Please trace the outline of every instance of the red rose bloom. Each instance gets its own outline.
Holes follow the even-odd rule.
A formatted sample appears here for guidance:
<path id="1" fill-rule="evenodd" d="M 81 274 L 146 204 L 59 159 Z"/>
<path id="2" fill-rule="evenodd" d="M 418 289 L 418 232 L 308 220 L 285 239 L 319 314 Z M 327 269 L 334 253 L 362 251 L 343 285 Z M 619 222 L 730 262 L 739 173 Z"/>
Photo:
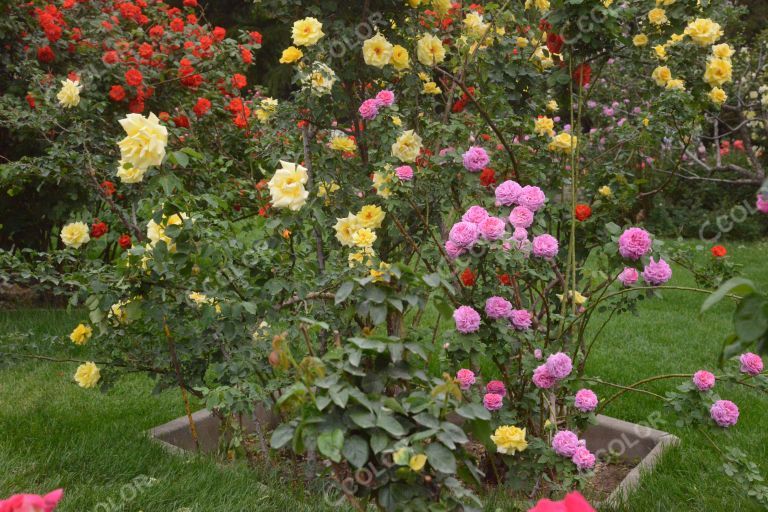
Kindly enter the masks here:
<path id="1" fill-rule="evenodd" d="M 141 72 L 137 69 L 131 69 L 125 72 L 125 77 L 126 83 L 131 86 L 137 87 L 141 84 L 143 80 L 143 76 Z"/>
<path id="2" fill-rule="evenodd" d="M 257 31 L 253 31 L 249 33 L 249 35 L 253 41 L 257 44 L 262 44 L 263 38 L 262 34 Z"/>
<path id="3" fill-rule="evenodd" d="M 112 101 L 119 102 L 124 100 L 126 96 L 126 92 L 124 88 L 120 85 L 113 85 L 110 90 L 109 97 Z"/>
<path id="4" fill-rule="evenodd" d="M 100 186 L 102 190 L 107 196 L 111 196 L 116 192 L 116 188 L 113 182 L 112 182 L 108 180 L 104 180 L 100 185 Z"/>
<path id="5" fill-rule="evenodd" d="M 53 51 L 50 46 L 46 46 L 38 48 L 37 53 L 37 58 L 39 62 L 44 63 L 52 63 L 55 59 L 55 55 Z"/>
<path id="6" fill-rule="evenodd" d="M 711 253 L 713 257 L 717 258 L 721 258 L 726 256 L 727 254 L 727 250 L 724 246 L 720 245 L 716 245 L 711 248 Z"/>
<path id="7" fill-rule="evenodd" d="M 27 94 L 25 98 L 25 99 L 28 104 L 30 108 L 35 109 L 36 107 L 35 101 L 34 97 L 30 94 Z"/>
<path id="8" fill-rule="evenodd" d="M 154 52 L 153 48 L 150 44 L 146 43 L 142 43 L 139 47 L 138 52 L 141 57 L 145 59 L 147 59 L 151 58 Z"/>
<path id="9" fill-rule="evenodd" d="M 180 115 L 173 118 L 173 121 L 176 127 L 184 128 L 188 128 L 190 127 L 190 123 L 188 117 L 183 115 Z"/>
<path id="10" fill-rule="evenodd" d="M 198 4 L 197 0 L 184 0 L 182 4 L 186 7 L 196 7 L 199 5 Z"/>
<path id="11" fill-rule="evenodd" d="M 558 34 L 553 33 L 549 33 L 547 36 L 546 45 L 549 51 L 554 54 L 559 54 L 561 51 L 564 44 L 563 38 Z"/>
<path id="12" fill-rule="evenodd" d="M 118 242 L 121 248 L 125 249 L 125 250 L 129 249 L 132 245 L 131 237 L 127 234 L 124 234 L 119 237 Z"/>
<path id="13" fill-rule="evenodd" d="M 498 278 L 501 284 L 507 286 L 511 285 L 511 276 L 507 273 L 502 274 L 498 275 Z"/>
<path id="14" fill-rule="evenodd" d="M 212 32 L 213 38 L 217 41 L 222 41 L 226 36 L 226 29 L 216 26 Z"/>
<path id="15" fill-rule="evenodd" d="M 129 102 L 128 108 L 131 113 L 143 113 L 145 106 L 144 102 L 141 98 L 137 97 Z"/>
<path id="16" fill-rule="evenodd" d="M 578 204 L 575 208 L 575 216 L 578 221 L 582 222 L 590 218 L 592 213 L 591 207 L 586 204 Z"/>
<path id="17" fill-rule="evenodd" d="M 184 21 L 180 18 L 174 18 L 170 23 L 170 29 L 175 32 L 182 32 L 184 29 Z"/>
<path id="18" fill-rule="evenodd" d="M 496 183 L 495 172 L 492 168 L 485 168 L 480 174 L 479 178 L 481 186 L 488 187 Z"/>
<path id="19" fill-rule="evenodd" d="M 162 26 L 156 25 L 151 28 L 150 27 L 149 33 L 150 37 L 157 39 L 163 36 L 164 32 L 164 30 Z"/>
<path id="20" fill-rule="evenodd" d="M 241 74 L 236 74 L 232 76 L 231 82 L 233 87 L 237 89 L 241 89 L 245 87 L 247 84 L 247 80 L 245 76 Z"/>
<path id="21" fill-rule="evenodd" d="M 590 83 L 591 77 L 591 66 L 587 63 L 581 63 L 575 68 L 573 72 L 572 77 L 575 82 L 582 87 Z"/>
<path id="22" fill-rule="evenodd" d="M 464 286 L 469 287 L 474 286 L 476 280 L 476 276 L 470 268 L 466 268 L 460 276 L 461 281 Z"/>
<path id="23" fill-rule="evenodd" d="M 252 64 L 253 60 L 253 55 L 251 51 L 249 49 L 241 47 L 240 52 L 241 58 L 244 63 L 249 65 Z"/>
<path id="24" fill-rule="evenodd" d="M 108 232 L 108 226 L 103 222 L 97 222 L 92 225 L 90 235 L 92 238 L 97 239 L 99 238 Z"/>
<path id="25" fill-rule="evenodd" d="M 198 117 L 202 116 L 210 110 L 211 106 L 211 102 L 206 98 L 198 98 L 196 105 L 193 108 L 193 110 Z"/>
<path id="26" fill-rule="evenodd" d="M 115 64 L 119 61 L 119 57 L 117 51 L 111 50 L 104 53 L 102 57 L 102 63 L 109 65 Z"/>

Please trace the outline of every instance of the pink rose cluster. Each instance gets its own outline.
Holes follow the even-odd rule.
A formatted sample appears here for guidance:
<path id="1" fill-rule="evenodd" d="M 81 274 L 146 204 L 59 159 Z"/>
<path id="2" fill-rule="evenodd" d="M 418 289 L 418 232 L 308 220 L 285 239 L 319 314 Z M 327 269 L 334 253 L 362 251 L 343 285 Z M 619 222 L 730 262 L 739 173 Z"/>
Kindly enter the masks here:
<path id="1" fill-rule="evenodd" d="M 31 494 L 17 494 L 5 500 L 0 500 L 0 512 L 51 512 L 56 508 L 63 495 L 63 489 L 58 489 L 43 496 Z"/>
<path id="2" fill-rule="evenodd" d="M 382 90 L 377 94 L 375 98 L 367 99 L 361 104 L 358 110 L 359 113 L 362 118 L 368 120 L 372 120 L 376 118 L 379 113 L 379 109 L 383 107 L 391 107 L 395 102 L 395 96 L 393 92 L 388 90 Z"/>
<path id="3" fill-rule="evenodd" d="M 555 502 L 545 498 L 540 500 L 535 507 L 527 512 L 597 512 L 578 491 L 574 491 L 565 496 L 563 500 Z"/>
<path id="4" fill-rule="evenodd" d="M 560 381 L 569 376 L 572 371 L 573 367 L 571 358 L 566 354 L 562 352 L 549 355 L 545 363 L 536 368 L 534 371 L 532 380 L 537 387 L 541 389 L 548 389 L 553 387 Z"/>
<path id="5" fill-rule="evenodd" d="M 593 468 L 596 460 L 595 455 L 590 452 L 586 447 L 586 441 L 580 440 L 574 432 L 567 430 L 563 430 L 556 433 L 552 440 L 552 447 L 556 454 L 563 457 L 570 458 L 579 470 L 588 470 Z"/>
<path id="6" fill-rule="evenodd" d="M 616 279 L 624 286 L 628 287 L 636 284 L 641 276 L 645 282 L 651 286 L 659 286 L 670 280 L 672 276 L 672 270 L 669 264 L 661 257 L 656 261 L 652 256 L 640 274 L 636 268 L 626 266 Z M 632 227 L 625 230 L 619 238 L 618 243 L 619 253 L 623 258 L 631 260 L 638 260 L 651 253 L 653 244 L 651 236 L 646 230 L 636 227 Z"/>
<path id="7" fill-rule="evenodd" d="M 586 389 L 580 389 L 575 395 L 574 404 L 576 409 L 584 413 L 592 412 L 596 409 L 599 402 L 597 395 L 592 390 L 584 388 Z"/>
<path id="8" fill-rule="evenodd" d="M 501 183 L 495 190 L 496 206 L 512 206 L 519 205 L 529 210 L 534 213 L 543 207 L 546 202 L 546 197 L 543 191 L 539 187 L 533 186 L 521 186 L 516 181 L 508 180 Z"/>
<path id="9" fill-rule="evenodd" d="M 486 299 L 485 309 L 486 315 L 491 319 L 495 320 L 504 319 L 508 319 L 514 328 L 518 330 L 526 330 L 530 328 L 532 324 L 532 316 L 529 311 L 521 309 L 514 309 L 512 304 L 507 300 L 502 297 L 494 296 Z"/>
<path id="10" fill-rule="evenodd" d="M 620 237 L 618 242 L 619 246 L 619 251 L 622 257 L 631 260 L 637 260 L 651 252 L 652 248 L 652 240 L 650 234 L 644 229 L 635 227 L 631 227 L 624 231 Z"/>
<path id="11" fill-rule="evenodd" d="M 735 425 L 737 423 L 739 416 L 739 409 L 734 402 L 727 400 L 718 400 L 710 407 L 710 416 L 718 426 L 725 428 Z"/>
<path id="12" fill-rule="evenodd" d="M 483 404 L 486 409 L 490 411 L 495 411 L 500 409 L 503 405 L 503 399 L 507 393 L 505 386 L 501 381 L 494 380 L 487 383 L 486 388 L 486 393 L 483 398 Z"/>
<path id="13" fill-rule="evenodd" d="M 740 372 L 753 376 L 759 375 L 763 371 L 764 367 L 763 361 L 759 355 L 752 353 L 745 353 L 740 356 Z"/>
<path id="14" fill-rule="evenodd" d="M 479 313 L 470 306 L 459 306 L 454 312 L 453 316 L 457 330 L 463 334 L 467 334 L 475 332 L 479 330 L 481 319 Z"/>
<path id="15" fill-rule="evenodd" d="M 448 240 L 445 245 L 446 252 L 450 258 L 457 258 L 469 250 L 480 238 L 490 241 L 499 240 L 503 238 L 506 231 L 506 225 L 503 219 L 492 216 L 481 206 L 475 205 L 468 209 L 462 217 L 462 220 L 454 225 L 450 230 Z"/>
<path id="16" fill-rule="evenodd" d="M 463 155 L 463 164 L 466 169 L 471 172 L 480 172 L 490 163 L 490 157 L 484 148 L 477 146 L 471 146 Z"/>

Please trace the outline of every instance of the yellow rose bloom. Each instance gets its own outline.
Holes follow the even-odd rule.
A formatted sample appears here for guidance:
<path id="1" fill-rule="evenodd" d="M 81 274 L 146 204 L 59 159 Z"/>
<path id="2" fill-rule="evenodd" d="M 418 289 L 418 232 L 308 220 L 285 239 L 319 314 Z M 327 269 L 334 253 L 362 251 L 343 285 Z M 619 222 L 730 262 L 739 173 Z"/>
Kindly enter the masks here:
<path id="1" fill-rule="evenodd" d="M 379 33 L 363 42 L 363 53 L 365 64 L 381 68 L 382 68 L 390 62 L 393 54 L 393 45 L 388 42 L 386 38 Z"/>
<path id="2" fill-rule="evenodd" d="M 312 94 L 316 96 L 322 96 L 331 92 L 334 85 L 338 78 L 332 68 L 321 62 L 316 62 L 312 64 L 311 72 L 302 79 L 303 86 L 311 88 Z"/>
<path id="3" fill-rule="evenodd" d="M 546 105 L 546 108 L 550 111 L 555 112 L 558 108 L 558 104 L 556 100 L 549 100 Z"/>
<path id="4" fill-rule="evenodd" d="M 664 45 L 657 45 L 653 47 L 654 51 L 655 52 L 658 59 L 663 61 L 667 59 L 667 55 L 666 48 Z"/>
<path id="5" fill-rule="evenodd" d="M 353 252 L 348 255 L 348 264 L 349 268 L 354 268 L 358 266 L 363 264 L 365 256 L 364 252 L 359 251 L 357 252 Z"/>
<path id="6" fill-rule="evenodd" d="M 648 14 L 648 18 L 651 23 L 658 26 L 664 24 L 668 23 L 668 18 L 666 17 L 666 13 L 664 9 L 659 8 L 655 8 L 650 10 Z"/>
<path id="7" fill-rule="evenodd" d="M 711 91 L 708 94 L 708 96 L 713 103 L 720 105 L 724 103 L 727 99 L 727 95 L 725 91 L 719 87 L 713 87 Z"/>
<path id="8" fill-rule="evenodd" d="M 536 7 L 539 11 L 543 13 L 549 10 L 550 6 L 550 0 L 526 0 L 525 5 L 526 10 L 532 7 Z"/>
<path id="9" fill-rule="evenodd" d="M 80 365 L 77 369 L 74 378 L 78 385 L 83 388 L 87 389 L 95 387 L 100 379 L 100 372 L 97 366 L 92 362 L 87 362 Z"/>
<path id="10" fill-rule="evenodd" d="M 87 243 L 90 239 L 88 226 L 82 222 L 74 222 L 66 225 L 61 229 L 60 237 L 65 246 L 72 247 L 76 249 Z"/>
<path id="11" fill-rule="evenodd" d="M 57 98 L 61 106 L 65 108 L 72 108 L 77 106 L 80 101 L 80 90 L 82 89 L 82 85 L 78 81 L 74 81 L 67 79 L 61 82 L 62 87 L 57 94 Z"/>
<path id="12" fill-rule="evenodd" d="M 422 93 L 425 94 L 436 95 L 441 94 L 442 91 L 438 85 L 435 82 L 432 81 L 424 83 Z"/>
<path id="13" fill-rule="evenodd" d="M 634 36 L 632 42 L 633 40 L 633 45 L 637 47 L 645 46 L 649 41 L 647 35 L 641 33 Z"/>
<path id="14" fill-rule="evenodd" d="M 78 324 L 72 332 L 69 337 L 72 342 L 77 345 L 83 345 L 88 342 L 92 335 L 92 329 L 91 327 L 81 323 L 82 324 Z"/>
<path id="15" fill-rule="evenodd" d="M 285 64 L 289 64 L 297 61 L 301 59 L 304 55 L 302 51 L 298 48 L 294 46 L 290 46 L 282 51 L 282 55 L 279 62 Z"/>
<path id="16" fill-rule="evenodd" d="M 295 21 L 292 28 L 293 43 L 297 46 L 311 46 L 315 44 L 325 35 L 322 30 L 322 24 L 315 17 L 308 17 L 301 20 Z"/>
<path id="17" fill-rule="evenodd" d="M 539 116 L 534 123 L 534 132 L 538 135 L 545 136 L 545 135 L 550 137 L 554 136 L 554 121 L 550 118 L 546 116 Z"/>
<path id="18" fill-rule="evenodd" d="M 301 165 L 284 161 L 280 161 L 281 166 L 268 183 L 271 198 L 273 207 L 278 208 L 287 208 L 293 211 L 298 211 L 304 205 L 309 194 L 304 186 L 308 180 L 307 169 Z"/>
<path id="19" fill-rule="evenodd" d="M 721 59 L 726 60 L 730 59 L 734 52 L 730 45 L 726 43 L 716 45 L 712 46 L 712 52 L 714 56 Z"/>
<path id="20" fill-rule="evenodd" d="M 648 127 L 650 123 L 650 121 L 647 117 L 642 120 L 642 123 L 644 127 Z"/>
<path id="21" fill-rule="evenodd" d="M 401 134 L 391 148 L 392 155 L 399 159 L 401 162 L 411 163 L 415 161 L 419 155 L 422 148 L 422 138 L 412 130 L 407 130 Z"/>
<path id="22" fill-rule="evenodd" d="M 472 38 L 479 39 L 485 36 L 489 29 L 489 24 L 484 21 L 482 15 L 475 11 L 472 11 L 467 14 L 463 22 L 464 24 L 465 33 Z"/>
<path id="23" fill-rule="evenodd" d="M 268 121 L 276 112 L 279 104 L 278 100 L 273 98 L 268 97 L 262 99 L 259 103 L 259 108 L 254 111 L 254 114 L 260 122 L 264 123 Z"/>
<path id="24" fill-rule="evenodd" d="M 435 11 L 442 15 L 444 15 L 448 12 L 451 7 L 451 0 L 431 0 L 431 4 Z"/>
<path id="25" fill-rule="evenodd" d="M 562 132 L 552 138 L 547 148 L 551 151 L 561 152 L 569 155 L 578 144 L 578 137 L 572 135 L 566 132 Z"/>
<path id="26" fill-rule="evenodd" d="M 414 8 L 418 7 L 421 3 L 422 0 L 408 0 L 408 5 L 409 3 L 410 7 Z"/>
<path id="27" fill-rule="evenodd" d="M 683 40 L 685 36 L 684 34 L 672 34 L 667 44 L 670 45 L 675 44 Z"/>
<path id="28" fill-rule="evenodd" d="M 121 160 L 139 169 L 146 169 L 151 166 L 160 165 L 165 157 L 168 134 L 166 127 L 162 126 L 154 113 L 150 113 L 148 117 L 132 113 L 119 121 L 127 135 L 118 143 L 121 153 Z"/>
<path id="29" fill-rule="evenodd" d="M 513 454 L 517 452 L 521 452 L 527 449 L 528 444 L 526 440 L 526 430 L 513 426 L 506 425 L 498 427 L 490 438 L 496 446 L 499 453 L 506 454 Z"/>
<path id="30" fill-rule="evenodd" d="M 392 116 L 391 120 L 394 126 L 398 127 L 402 126 L 402 121 L 400 117 L 396 116 Z"/>
<path id="31" fill-rule="evenodd" d="M 401 71 L 406 69 L 410 67 L 410 58 L 407 49 L 400 45 L 394 45 L 392 50 L 392 54 L 389 62 L 396 70 Z"/>
<path id="32" fill-rule="evenodd" d="M 392 180 L 392 175 L 388 173 L 380 172 L 375 172 L 373 176 L 373 185 L 376 190 L 377 195 L 387 200 L 391 195 L 391 190 L 389 186 Z"/>
<path id="33" fill-rule="evenodd" d="M 131 302 L 129 301 L 120 301 L 111 306 L 108 312 L 108 318 L 116 319 L 118 323 L 123 324 L 127 323 L 128 318 L 127 313 L 124 308 Z"/>
<path id="34" fill-rule="evenodd" d="M 417 41 L 417 55 L 419 62 L 427 66 L 432 66 L 440 63 L 444 61 L 446 53 L 441 40 L 433 35 L 429 34 L 425 34 Z"/>
<path id="35" fill-rule="evenodd" d="M 668 81 L 672 78 L 670 69 L 666 66 L 659 66 L 654 69 L 651 76 L 654 80 L 658 86 L 665 86 Z"/>
<path id="36" fill-rule="evenodd" d="M 518 36 L 516 39 L 516 46 L 519 48 L 523 48 L 527 47 L 529 43 L 528 39 L 524 37 Z"/>
<path id="37" fill-rule="evenodd" d="M 330 144 L 331 149 L 348 153 L 356 151 L 356 144 L 354 140 L 350 137 L 346 136 L 338 136 L 331 139 Z"/>
<path id="38" fill-rule="evenodd" d="M 602 4 L 603 2 L 604 7 L 608 8 L 609 7 L 612 5 L 614 0 L 603 0 Z"/>
<path id="39" fill-rule="evenodd" d="M 679 79 L 672 79 L 668 80 L 665 87 L 670 90 L 685 90 L 684 81 L 685 80 Z"/>
<path id="40" fill-rule="evenodd" d="M 587 297 L 583 296 L 580 292 L 576 291 L 569 291 L 567 295 L 569 299 L 572 298 L 576 306 L 581 306 L 587 301 Z M 559 300 L 564 301 L 564 294 L 556 294 Z"/>
<path id="41" fill-rule="evenodd" d="M 348 246 L 350 247 L 354 245 L 352 237 L 355 232 L 361 227 L 357 216 L 350 213 L 346 218 L 337 218 L 337 222 L 334 226 L 337 240 L 344 246 Z"/>
<path id="42" fill-rule="evenodd" d="M 732 64 L 727 60 L 719 58 L 711 58 L 707 65 L 704 76 L 704 81 L 708 83 L 711 87 L 720 86 L 727 82 L 730 82 L 732 78 Z"/>
<path id="43" fill-rule="evenodd" d="M 721 37 L 723 33 L 720 25 L 707 18 L 698 18 L 688 24 L 684 31 L 686 35 L 690 36 L 694 43 L 700 46 L 706 46 L 711 45 Z"/>
<path id="44" fill-rule="evenodd" d="M 605 185 L 598 189 L 598 193 L 602 196 L 606 198 L 610 198 L 613 194 L 612 190 L 609 186 Z"/>
<path id="45" fill-rule="evenodd" d="M 141 182 L 146 172 L 146 169 L 141 169 L 133 166 L 129 163 L 122 161 L 118 162 L 118 169 L 116 175 L 121 181 L 121 183 L 129 184 L 133 184 Z"/>
<path id="46" fill-rule="evenodd" d="M 331 204 L 330 195 L 339 190 L 340 190 L 340 186 L 337 183 L 333 182 L 328 183 L 324 182 L 320 182 L 318 186 L 317 196 L 320 198 L 329 197 L 325 202 L 326 206 Z"/>
<path id="47" fill-rule="evenodd" d="M 384 219 L 386 214 L 379 206 L 373 205 L 367 205 L 362 207 L 359 213 L 357 213 L 356 217 L 360 227 L 375 229 L 380 228 Z"/>
<path id="48" fill-rule="evenodd" d="M 366 248 L 371 247 L 377 238 L 376 234 L 371 229 L 367 228 L 361 228 L 353 233 L 352 238 L 352 243 L 357 247 L 362 248 Z"/>

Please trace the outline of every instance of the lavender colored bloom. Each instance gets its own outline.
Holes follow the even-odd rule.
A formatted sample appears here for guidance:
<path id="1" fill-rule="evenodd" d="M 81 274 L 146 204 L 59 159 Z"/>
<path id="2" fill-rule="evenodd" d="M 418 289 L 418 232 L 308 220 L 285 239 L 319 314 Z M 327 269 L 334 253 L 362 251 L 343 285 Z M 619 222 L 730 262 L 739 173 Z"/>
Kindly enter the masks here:
<path id="1" fill-rule="evenodd" d="M 534 237 L 532 244 L 533 251 L 533 255 L 548 260 L 552 259 L 558 254 L 559 246 L 557 239 L 548 234 L 545 234 Z"/>
<path id="2" fill-rule="evenodd" d="M 461 369 L 456 373 L 456 378 L 459 382 L 460 388 L 463 390 L 468 390 L 476 381 L 475 373 L 468 369 Z"/>
<path id="3" fill-rule="evenodd" d="M 494 411 L 498 410 L 502 407 L 503 403 L 503 397 L 500 395 L 492 393 L 486 393 L 483 398 L 483 404 L 486 409 L 490 411 Z"/>
<path id="4" fill-rule="evenodd" d="M 632 227 L 623 232 L 619 239 L 619 251 L 622 257 L 629 259 L 636 260 L 649 253 L 652 248 L 652 242 L 650 234 L 646 230 L 636 227 Z"/>
<path id="5" fill-rule="evenodd" d="M 652 257 L 649 262 L 645 267 L 642 273 L 643 278 L 650 286 L 658 286 L 667 282 L 672 276 L 672 269 L 661 257 L 657 263 Z"/>
<path id="6" fill-rule="evenodd" d="M 745 353 L 740 356 L 740 372 L 754 376 L 758 375 L 763 371 L 764 365 L 760 356 L 753 353 Z"/>
<path id="7" fill-rule="evenodd" d="M 516 228 L 528 228 L 532 225 L 534 218 L 534 212 L 523 206 L 515 206 L 509 215 L 509 221 L 512 226 Z"/>
<path id="8" fill-rule="evenodd" d="M 619 275 L 617 279 L 621 283 L 626 287 L 631 286 L 637 283 L 639 276 L 637 269 L 630 267 L 625 267 L 623 271 Z"/>
<path id="9" fill-rule="evenodd" d="M 589 470 L 593 468 L 595 464 L 596 460 L 595 455 L 590 452 L 586 447 L 579 447 L 575 452 L 572 457 L 572 462 L 576 465 L 579 470 Z"/>
<path id="10" fill-rule="evenodd" d="M 538 360 L 541 360 L 543 356 L 543 354 L 542 350 L 537 348 L 537 349 L 534 350 L 534 358 Z"/>
<path id="11" fill-rule="evenodd" d="M 359 108 L 359 113 L 363 119 L 369 120 L 373 120 L 379 113 L 378 108 L 379 104 L 377 100 L 373 99 L 368 99 L 363 102 Z"/>
<path id="12" fill-rule="evenodd" d="M 393 92 L 389 90 L 382 90 L 376 95 L 376 99 L 379 104 L 383 106 L 388 107 L 393 105 L 395 101 L 395 96 Z"/>
<path id="13" fill-rule="evenodd" d="M 466 222 L 470 222 L 475 224 L 479 224 L 490 216 L 488 212 L 482 207 L 477 205 L 472 205 L 462 217 L 462 221 Z"/>
<path id="14" fill-rule="evenodd" d="M 513 241 L 520 242 L 524 240 L 527 240 L 528 235 L 528 231 L 524 228 L 515 228 L 512 237 Z"/>
<path id="15" fill-rule="evenodd" d="M 595 410 L 599 402 L 596 394 L 591 389 L 580 389 L 575 396 L 575 408 L 584 413 L 591 412 Z"/>
<path id="16" fill-rule="evenodd" d="M 571 458 L 579 447 L 579 440 L 576 434 L 568 430 L 563 430 L 556 433 L 553 437 L 551 445 L 556 454 L 564 457 Z"/>
<path id="17" fill-rule="evenodd" d="M 479 224 L 480 235 L 487 240 L 499 240 L 504 236 L 506 225 L 504 221 L 497 217 L 490 216 Z"/>
<path id="18" fill-rule="evenodd" d="M 395 173 L 400 180 L 405 181 L 409 181 L 413 179 L 414 173 L 412 167 L 407 165 L 403 165 L 395 169 Z"/>
<path id="19" fill-rule="evenodd" d="M 562 352 L 558 352 L 549 356 L 546 362 L 546 366 L 548 373 L 558 380 L 561 380 L 567 377 L 571 372 L 573 367 L 571 358 L 566 354 Z"/>
<path id="20" fill-rule="evenodd" d="M 532 381 L 538 388 L 543 389 L 550 389 L 557 383 L 557 379 L 551 375 L 547 368 L 547 364 L 542 364 L 535 369 L 533 374 Z"/>
<path id="21" fill-rule="evenodd" d="M 546 202 L 546 197 L 543 191 L 539 187 L 533 186 L 524 186 L 521 190 L 517 199 L 518 204 L 527 208 L 533 212 L 535 212 L 541 208 Z"/>
<path id="22" fill-rule="evenodd" d="M 692 379 L 695 386 L 701 391 L 706 391 L 711 389 L 715 386 L 716 378 L 713 374 L 705 370 L 699 370 L 694 374 Z"/>
<path id="23" fill-rule="evenodd" d="M 734 402 L 727 400 L 718 400 L 711 406 L 710 411 L 711 418 L 713 419 L 718 426 L 726 428 L 734 425 L 737 423 L 739 416 L 739 409 Z"/>
<path id="24" fill-rule="evenodd" d="M 499 206 L 510 206 L 516 203 L 519 196 L 523 188 L 516 182 L 511 180 L 507 180 L 502 183 L 495 189 L 496 205 Z"/>
<path id="25" fill-rule="evenodd" d="M 482 147 L 476 146 L 471 146 L 463 155 L 463 164 L 466 169 L 471 172 L 480 172 L 489 164 L 490 159 L 486 151 Z"/>
<path id="26" fill-rule="evenodd" d="M 494 296 L 487 299 L 485 306 L 485 311 L 488 317 L 492 319 L 497 319 L 506 318 L 510 316 L 512 312 L 512 304 L 504 298 L 496 296 Z"/>
<path id="27" fill-rule="evenodd" d="M 488 382 L 486 386 L 486 393 L 496 394 L 505 397 L 507 393 L 507 391 L 503 382 L 498 380 L 493 380 Z"/>
<path id="28" fill-rule="evenodd" d="M 481 320 L 479 313 L 469 306 L 461 306 L 454 311 L 453 316 L 457 330 L 461 333 L 466 334 L 478 331 L 479 329 Z"/>
<path id="29" fill-rule="evenodd" d="M 445 249 L 446 253 L 450 259 L 455 259 L 462 255 L 466 250 L 466 249 L 457 245 L 453 241 L 448 240 L 445 244 Z"/>
<path id="30" fill-rule="evenodd" d="M 526 310 L 520 309 L 516 309 L 511 311 L 509 317 L 512 324 L 517 330 L 526 330 L 530 328 L 532 324 L 532 316 L 530 312 Z"/>
<path id="31" fill-rule="evenodd" d="M 462 221 L 455 224 L 451 229 L 449 233 L 449 241 L 461 248 L 468 248 L 475 244 L 479 236 L 479 231 L 476 224 Z"/>

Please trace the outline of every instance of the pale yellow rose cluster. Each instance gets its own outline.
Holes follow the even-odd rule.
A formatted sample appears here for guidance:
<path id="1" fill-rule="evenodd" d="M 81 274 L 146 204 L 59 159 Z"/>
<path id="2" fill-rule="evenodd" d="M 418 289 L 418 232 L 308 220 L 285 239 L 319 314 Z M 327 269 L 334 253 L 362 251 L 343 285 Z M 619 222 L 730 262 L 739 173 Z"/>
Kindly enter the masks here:
<path id="1" fill-rule="evenodd" d="M 346 218 L 338 218 L 334 226 L 337 240 L 344 246 L 357 248 L 348 256 L 350 268 L 364 263 L 371 268 L 375 265 L 375 253 L 372 247 L 377 238 L 375 230 L 381 227 L 386 214 L 378 205 L 366 205 L 356 214 L 349 213 Z M 384 271 L 379 264 L 379 271 L 383 273 L 374 277 L 374 279 L 382 277 Z"/>
<path id="2" fill-rule="evenodd" d="M 713 44 L 722 36 L 723 32 L 720 25 L 707 18 L 698 18 L 689 23 L 685 29 L 684 34 L 690 37 L 694 43 L 700 46 L 708 46 Z"/>
<path id="3" fill-rule="evenodd" d="M 271 198 L 272 206 L 276 208 L 287 208 L 293 211 L 298 211 L 305 204 L 309 194 L 305 187 L 308 180 L 308 176 L 307 169 L 299 164 L 287 162 L 280 160 L 281 167 L 277 169 L 274 175 L 268 183 Z"/>
<path id="4" fill-rule="evenodd" d="M 57 98 L 61 106 L 65 108 L 73 108 L 79 105 L 80 101 L 80 93 L 82 86 L 79 82 L 68 79 L 61 82 L 62 87 L 57 94 Z"/>
<path id="5" fill-rule="evenodd" d="M 566 132 L 562 132 L 552 137 L 548 145 L 548 149 L 551 151 L 567 154 L 571 154 L 573 150 L 577 147 L 578 141 L 578 137 Z"/>
<path id="6" fill-rule="evenodd" d="M 90 241 L 89 230 L 87 224 L 80 222 L 74 222 L 66 225 L 61 229 L 60 237 L 65 246 L 77 249 Z"/>
<path id="7" fill-rule="evenodd" d="M 356 151 L 357 147 L 354 139 L 353 138 L 342 133 L 332 136 L 329 143 L 329 147 L 334 150 L 346 153 L 351 153 Z"/>
<path id="8" fill-rule="evenodd" d="M 434 66 L 441 63 L 445 60 L 446 51 L 441 40 L 437 37 L 431 34 L 424 34 L 417 42 L 417 57 L 420 63 L 426 66 Z"/>
<path id="9" fill-rule="evenodd" d="M 127 135 L 118 143 L 121 153 L 121 157 L 118 167 L 117 175 L 123 183 L 137 183 L 143 180 L 143 176 L 149 167 L 160 165 L 165 157 L 168 137 L 167 128 L 161 125 L 159 120 L 155 114 L 151 113 L 146 117 L 140 114 L 131 113 L 119 121 Z"/>
<path id="10" fill-rule="evenodd" d="M 533 60 L 534 58 L 533 64 L 541 71 L 552 68 L 554 65 L 554 61 L 551 53 L 548 48 L 544 45 L 537 46 L 532 55 Z"/>
<path id="11" fill-rule="evenodd" d="M 74 379 L 80 387 L 87 389 L 94 388 L 100 380 L 100 371 L 94 362 L 87 362 L 82 364 L 78 367 L 74 376 Z"/>
<path id="12" fill-rule="evenodd" d="M 396 70 L 401 71 L 410 67 L 410 56 L 406 48 L 400 45 L 392 45 L 382 34 L 378 33 L 364 42 L 362 51 L 365 63 L 371 66 L 382 68 L 388 65 L 392 65 Z"/>
<path id="13" fill-rule="evenodd" d="M 526 450 L 528 446 L 526 439 L 526 430 L 513 426 L 505 425 L 497 428 L 494 433 L 490 438 L 494 443 L 499 453 L 510 455 Z"/>
<path id="14" fill-rule="evenodd" d="M 534 122 L 534 131 L 537 135 L 553 137 L 555 133 L 554 128 L 554 120 L 546 116 L 539 116 Z"/>
<path id="15" fill-rule="evenodd" d="M 213 305 L 216 312 L 219 313 L 221 312 L 221 307 L 214 298 L 208 296 L 200 292 L 190 292 L 187 297 L 197 306 L 209 305 Z"/>
<path id="16" fill-rule="evenodd" d="M 422 146 L 422 138 L 412 130 L 407 130 L 402 133 L 393 144 L 391 150 L 393 156 L 406 163 L 411 163 L 415 161 L 421 152 Z"/>
<path id="17" fill-rule="evenodd" d="M 490 24 L 484 21 L 483 16 L 475 10 L 469 12 L 463 20 L 465 34 L 473 39 L 480 40 L 484 38 L 488 33 L 490 28 Z"/>
<path id="18" fill-rule="evenodd" d="M 547 12 L 550 8 L 550 0 L 526 0 L 524 6 L 525 9 L 527 10 L 533 7 L 537 9 L 542 13 Z"/>
<path id="19" fill-rule="evenodd" d="M 258 108 L 255 109 L 254 114 L 261 123 L 266 123 L 273 117 L 277 110 L 279 104 L 278 100 L 270 97 L 265 97 L 267 98 L 263 98 L 259 101 Z"/>

